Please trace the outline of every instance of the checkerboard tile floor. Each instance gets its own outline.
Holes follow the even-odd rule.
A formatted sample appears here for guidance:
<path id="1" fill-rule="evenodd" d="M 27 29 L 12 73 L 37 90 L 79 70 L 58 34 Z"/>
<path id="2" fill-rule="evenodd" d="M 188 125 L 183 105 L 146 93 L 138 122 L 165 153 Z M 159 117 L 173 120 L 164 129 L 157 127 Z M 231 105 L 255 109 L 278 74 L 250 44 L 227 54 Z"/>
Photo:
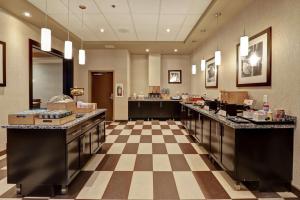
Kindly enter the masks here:
<path id="1" fill-rule="evenodd" d="M 78 199 L 82 200 L 103 199 L 298 199 L 297 196 L 290 192 L 271 192 L 263 193 L 256 191 L 250 191 L 244 185 L 238 192 L 234 188 L 234 181 L 219 167 L 211 163 L 205 150 L 197 144 L 178 121 L 131 121 L 129 122 L 113 122 L 106 126 L 106 141 L 101 150 L 90 160 L 70 186 L 67 195 L 56 196 L 52 199 Z M 6 184 L 6 157 L 5 155 L 0 158 L 0 199 L 12 200 L 13 199 L 19 199 L 16 195 L 15 186 Z M 36 199 L 50 199 L 45 197 Z"/>

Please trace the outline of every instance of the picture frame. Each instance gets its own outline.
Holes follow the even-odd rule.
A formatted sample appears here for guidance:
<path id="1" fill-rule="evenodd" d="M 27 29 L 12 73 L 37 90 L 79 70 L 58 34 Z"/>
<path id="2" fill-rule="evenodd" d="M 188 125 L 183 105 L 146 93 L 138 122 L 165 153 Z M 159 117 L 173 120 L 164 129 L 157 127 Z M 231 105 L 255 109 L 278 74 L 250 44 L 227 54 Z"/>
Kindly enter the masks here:
<path id="1" fill-rule="evenodd" d="M 0 41 L 0 87 L 5 87 L 6 85 L 6 43 L 2 41 Z"/>
<path id="2" fill-rule="evenodd" d="M 218 88 L 218 67 L 219 66 L 215 65 L 215 58 L 213 57 L 206 61 L 205 74 L 205 88 Z"/>
<path id="3" fill-rule="evenodd" d="M 116 97 L 124 97 L 124 85 L 121 83 L 117 83 L 116 86 Z"/>
<path id="4" fill-rule="evenodd" d="M 240 44 L 237 44 L 236 53 L 237 53 L 236 84 L 237 87 L 248 87 L 267 86 L 271 86 L 271 78 L 272 56 L 272 28 L 270 27 L 249 38 L 249 54 L 245 57 L 239 56 L 239 52 Z"/>
<path id="5" fill-rule="evenodd" d="M 168 83 L 171 84 L 181 84 L 182 82 L 182 70 L 168 70 Z"/>

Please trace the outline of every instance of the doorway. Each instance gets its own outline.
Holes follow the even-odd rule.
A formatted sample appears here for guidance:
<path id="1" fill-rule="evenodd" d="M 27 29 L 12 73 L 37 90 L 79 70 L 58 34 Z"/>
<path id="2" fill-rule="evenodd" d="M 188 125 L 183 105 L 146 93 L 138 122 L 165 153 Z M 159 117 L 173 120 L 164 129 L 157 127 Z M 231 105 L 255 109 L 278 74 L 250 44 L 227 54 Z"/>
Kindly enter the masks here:
<path id="1" fill-rule="evenodd" d="M 92 99 L 92 102 L 97 103 L 98 107 L 99 108 L 103 108 L 107 109 L 106 116 L 106 120 L 108 121 L 112 121 L 113 119 L 113 72 L 92 72 L 91 77 L 92 75 L 92 83 L 91 81 L 92 91 L 91 95 Z"/>

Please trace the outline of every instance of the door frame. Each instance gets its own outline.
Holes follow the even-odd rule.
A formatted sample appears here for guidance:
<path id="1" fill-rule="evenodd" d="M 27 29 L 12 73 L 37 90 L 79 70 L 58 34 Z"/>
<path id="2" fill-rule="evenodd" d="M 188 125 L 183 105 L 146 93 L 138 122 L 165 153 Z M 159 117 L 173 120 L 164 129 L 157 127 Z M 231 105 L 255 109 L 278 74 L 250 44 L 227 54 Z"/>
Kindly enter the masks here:
<path id="1" fill-rule="evenodd" d="M 113 74 L 113 100 L 112 98 L 113 102 L 113 106 L 112 119 L 114 122 L 115 118 L 115 74 L 114 70 L 88 70 L 88 98 L 89 102 L 92 102 L 92 73 L 105 73 L 109 72 Z"/>

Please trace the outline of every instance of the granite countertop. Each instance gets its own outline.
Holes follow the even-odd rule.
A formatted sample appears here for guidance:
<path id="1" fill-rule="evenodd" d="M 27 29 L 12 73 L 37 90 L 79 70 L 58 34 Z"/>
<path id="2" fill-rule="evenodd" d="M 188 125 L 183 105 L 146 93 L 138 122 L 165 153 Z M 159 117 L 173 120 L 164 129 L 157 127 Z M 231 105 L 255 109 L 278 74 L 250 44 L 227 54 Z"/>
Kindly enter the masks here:
<path id="1" fill-rule="evenodd" d="M 163 101 L 175 101 L 179 102 L 183 100 L 179 99 L 181 100 L 166 99 L 155 98 L 151 98 L 137 99 L 129 98 L 128 101 L 160 101 L 158 102 Z"/>
<path id="2" fill-rule="evenodd" d="M 77 125 L 83 122 L 92 118 L 97 115 L 104 113 L 108 109 L 98 109 L 94 111 L 89 113 L 84 114 L 84 116 L 83 116 L 65 124 L 61 125 L 3 125 L 2 128 L 15 129 L 68 129 Z"/>
<path id="3" fill-rule="evenodd" d="M 230 120 L 225 117 L 215 114 L 215 111 L 209 111 L 202 109 L 198 106 L 195 106 L 191 104 L 182 103 L 181 101 L 181 104 L 204 115 L 213 119 L 225 125 L 235 129 L 261 129 L 280 128 L 295 128 L 296 124 L 296 117 L 293 117 L 294 124 L 256 124 L 249 122 L 251 123 L 237 123 Z"/>

